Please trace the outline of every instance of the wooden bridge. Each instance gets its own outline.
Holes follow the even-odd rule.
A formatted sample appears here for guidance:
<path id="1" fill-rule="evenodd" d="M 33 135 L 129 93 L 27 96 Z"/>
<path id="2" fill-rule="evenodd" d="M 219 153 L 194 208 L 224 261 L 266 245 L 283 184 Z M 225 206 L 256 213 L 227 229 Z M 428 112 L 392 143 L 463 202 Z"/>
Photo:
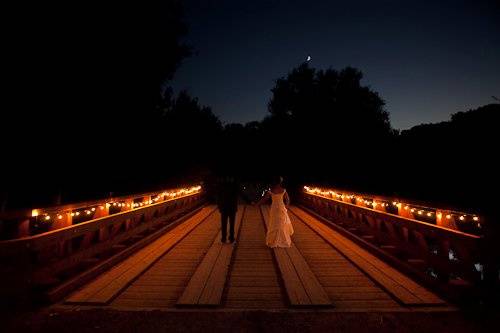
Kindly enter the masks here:
<path id="1" fill-rule="evenodd" d="M 300 208 L 294 207 L 290 208 L 293 225 L 296 229 L 293 245 L 290 249 L 277 248 L 271 249 L 264 244 L 266 228 L 266 207 L 240 206 L 236 226 L 237 241 L 234 245 L 220 242 L 219 214 L 213 206 L 207 206 L 181 224 L 69 296 L 61 304 L 69 305 L 143 309 L 189 307 L 219 307 L 241 309 L 282 309 L 290 307 L 319 307 L 356 310 L 412 310 L 423 308 L 451 309 L 449 304 L 428 290 L 375 257 Z"/>
<path id="2" fill-rule="evenodd" d="M 114 200 L 124 209 L 112 213 L 113 203 L 92 202 L 90 206 L 63 207 L 67 216 L 77 216 L 76 212 L 95 212 L 102 205 L 108 213 L 101 216 L 89 216 L 88 220 L 37 235 L 0 242 L 2 261 L 4 293 L 20 300 L 32 300 L 36 298 L 52 304 L 51 309 L 78 310 L 84 309 L 117 310 L 209 311 L 214 310 L 246 311 L 250 310 L 348 312 L 452 312 L 457 310 L 455 299 L 473 294 L 481 277 L 479 249 L 480 235 L 459 231 L 457 226 L 428 223 L 403 213 L 409 205 L 393 202 L 396 211 L 387 208 L 387 199 L 373 197 L 369 208 L 367 200 L 359 205 L 355 196 L 337 197 L 337 193 L 306 187 L 295 199 L 295 204 L 288 209 L 295 231 L 291 248 L 269 248 L 264 244 L 269 207 L 240 204 L 235 228 L 236 243 L 220 243 L 220 215 L 215 206 L 208 204 L 202 190 L 178 192 L 174 195 L 158 194 L 141 197 L 141 204 L 129 198 Z M 479 225 L 478 217 L 455 212 L 434 210 L 432 214 L 455 216 L 459 220 L 470 219 Z M 36 219 L 62 215 L 57 209 L 37 211 Z M 432 211 L 418 206 L 430 216 Z M 384 208 L 375 209 L 376 202 Z"/>

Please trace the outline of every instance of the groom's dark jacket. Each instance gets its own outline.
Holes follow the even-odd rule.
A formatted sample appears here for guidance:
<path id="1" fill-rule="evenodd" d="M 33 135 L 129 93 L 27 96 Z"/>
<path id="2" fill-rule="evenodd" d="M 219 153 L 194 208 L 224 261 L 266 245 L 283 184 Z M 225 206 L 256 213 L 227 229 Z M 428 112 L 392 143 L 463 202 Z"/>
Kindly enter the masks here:
<path id="1" fill-rule="evenodd" d="M 225 178 L 218 182 L 216 198 L 217 205 L 220 212 L 229 214 L 236 213 L 237 209 L 239 190 L 239 185 L 234 178 L 228 178 Z"/>

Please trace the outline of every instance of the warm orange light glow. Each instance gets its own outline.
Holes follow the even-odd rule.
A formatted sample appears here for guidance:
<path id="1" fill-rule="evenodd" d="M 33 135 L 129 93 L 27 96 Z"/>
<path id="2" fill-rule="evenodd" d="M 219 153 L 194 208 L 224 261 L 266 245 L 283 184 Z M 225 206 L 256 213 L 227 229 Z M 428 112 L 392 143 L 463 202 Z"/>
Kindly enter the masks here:
<path id="1" fill-rule="evenodd" d="M 88 215 L 96 211 L 97 207 L 101 210 L 104 210 L 105 206 L 108 209 L 111 205 L 119 207 L 137 207 L 154 203 L 159 201 L 163 199 L 167 196 L 173 198 L 183 195 L 187 195 L 199 191 L 203 188 L 200 186 L 192 186 L 194 187 L 179 189 L 174 191 L 168 192 L 167 191 L 157 195 L 142 203 L 131 203 L 133 204 L 122 202 L 110 202 L 94 207 L 89 208 L 81 211 Z M 60 212 L 54 215 L 54 218 L 60 219 L 64 218 L 62 214 L 70 214 L 72 217 L 81 215 L 79 211 L 72 212 L 68 211 Z M 32 217 L 37 217 L 41 215 L 40 210 L 36 209 L 32 209 L 31 214 Z M 317 189 L 312 190 L 310 187 L 304 186 L 305 190 L 323 194 L 326 192 L 321 192 Z M 43 214 L 43 219 L 47 220 L 51 219 L 51 215 L 47 215 Z M 354 196 L 346 196 L 349 197 L 354 198 Z M 344 196 L 342 194 L 342 199 Z M 340 194 L 337 195 L 340 197 Z"/>
<path id="2" fill-rule="evenodd" d="M 465 218 L 464 216 L 460 216 L 459 218 L 462 222 Z"/>
<path id="3" fill-rule="evenodd" d="M 449 214 L 447 215 L 446 216 L 447 219 L 451 219 L 451 215 Z"/>
<path id="4" fill-rule="evenodd" d="M 475 221 L 479 221 L 479 218 L 476 216 L 474 216 L 473 219 Z"/>

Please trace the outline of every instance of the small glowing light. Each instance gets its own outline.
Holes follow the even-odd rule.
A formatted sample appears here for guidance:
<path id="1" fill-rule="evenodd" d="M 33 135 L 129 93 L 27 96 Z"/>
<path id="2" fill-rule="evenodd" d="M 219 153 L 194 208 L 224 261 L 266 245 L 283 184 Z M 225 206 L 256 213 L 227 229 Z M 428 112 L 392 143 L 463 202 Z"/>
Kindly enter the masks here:
<path id="1" fill-rule="evenodd" d="M 115 202 L 114 201 L 113 206 L 116 206 L 118 204 Z"/>
<path id="2" fill-rule="evenodd" d="M 442 216 L 442 213 L 438 213 L 437 216 L 439 218 L 443 217 Z"/>
<path id="3" fill-rule="evenodd" d="M 479 218 L 476 216 L 474 216 L 473 219 L 475 221 L 479 221 Z"/>
<path id="4" fill-rule="evenodd" d="M 106 203 L 106 207 L 108 208 L 112 205 L 110 203 Z"/>
<path id="5" fill-rule="evenodd" d="M 72 217 L 75 216 L 75 213 L 72 212 L 71 215 Z"/>
<path id="6" fill-rule="evenodd" d="M 94 211 L 96 210 L 94 206 L 91 210 Z"/>
<path id="7" fill-rule="evenodd" d="M 62 219 L 63 216 L 60 214 L 56 217 L 59 219 Z"/>
<path id="8" fill-rule="evenodd" d="M 80 212 L 76 212 L 76 214 L 75 212 L 76 216 L 80 215 Z"/>
<path id="9" fill-rule="evenodd" d="M 397 202 L 395 202 L 391 203 L 395 206 L 397 206 Z"/>
<path id="10" fill-rule="evenodd" d="M 422 211 L 418 211 L 418 214 L 421 215 L 422 215 L 423 212 Z"/>
<path id="11" fill-rule="evenodd" d="M 460 216 L 459 218 L 462 222 L 465 218 L 465 216 Z"/>
<path id="12" fill-rule="evenodd" d="M 130 204 L 127 204 L 127 207 L 130 207 Z"/>
<path id="13" fill-rule="evenodd" d="M 447 219 L 451 219 L 451 215 L 449 214 L 447 214 L 446 217 Z"/>
<path id="14" fill-rule="evenodd" d="M 413 207 L 411 210 L 412 214 L 415 210 Z"/>
<path id="15" fill-rule="evenodd" d="M 50 220 L 50 216 L 48 215 L 46 215 L 45 218 L 45 220 Z"/>
<path id="16" fill-rule="evenodd" d="M 102 206 L 98 207 L 102 210 L 105 208 Z"/>
<path id="17" fill-rule="evenodd" d="M 404 209 L 407 210 L 410 208 L 407 206 L 405 206 Z"/>
<path id="18" fill-rule="evenodd" d="M 33 209 L 32 212 L 32 217 L 36 217 L 40 214 L 39 213 L 37 209 Z"/>
<path id="19" fill-rule="evenodd" d="M 428 212 L 430 213 L 427 213 L 427 216 L 430 216 L 428 217 L 432 216 L 432 213 Z"/>
<path id="20" fill-rule="evenodd" d="M 88 209 L 86 212 L 87 215 L 90 215 L 91 213 Z"/>

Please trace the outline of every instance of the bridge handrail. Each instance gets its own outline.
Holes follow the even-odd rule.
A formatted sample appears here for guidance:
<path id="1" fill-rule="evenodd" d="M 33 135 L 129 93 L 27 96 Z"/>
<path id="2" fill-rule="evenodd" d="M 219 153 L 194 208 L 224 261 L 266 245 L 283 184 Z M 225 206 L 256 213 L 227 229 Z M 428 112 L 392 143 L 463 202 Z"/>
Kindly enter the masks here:
<path id="1" fill-rule="evenodd" d="M 305 206 L 342 229 L 345 233 L 364 246 L 368 247 L 396 266 L 420 279 L 429 285 L 456 295 L 456 290 L 475 288 L 483 279 L 483 263 L 482 242 L 485 237 L 406 217 L 340 200 L 330 195 L 328 191 L 314 193 L 305 187 L 299 197 L 299 201 Z"/>
<path id="2" fill-rule="evenodd" d="M 368 215 L 379 217 L 384 217 L 388 221 L 395 222 L 393 221 L 398 221 L 397 223 L 403 222 L 405 226 L 413 228 L 420 230 L 424 230 L 426 228 L 434 228 L 450 234 L 446 234 L 451 238 L 464 239 L 479 239 L 483 238 L 480 236 L 452 229 L 426 222 L 401 216 L 386 212 L 374 210 L 370 208 L 358 206 L 354 204 L 346 202 L 332 198 L 327 197 L 317 194 L 307 193 L 307 194 L 329 200 L 344 204 L 356 210 L 359 210 Z"/>
<path id="3" fill-rule="evenodd" d="M 69 238 L 73 238 L 90 232 L 97 231 L 105 225 L 108 226 L 120 223 L 124 220 L 140 215 L 149 213 L 166 204 L 175 202 L 178 200 L 199 195 L 201 192 L 197 192 L 181 196 L 145 206 L 122 212 L 120 212 L 110 215 L 101 217 L 73 225 L 50 231 L 40 234 L 14 239 L 0 241 L 0 251 L 4 254 L 10 251 L 14 252 L 20 249 L 25 249 L 38 250 L 54 241 L 63 241 Z"/>

